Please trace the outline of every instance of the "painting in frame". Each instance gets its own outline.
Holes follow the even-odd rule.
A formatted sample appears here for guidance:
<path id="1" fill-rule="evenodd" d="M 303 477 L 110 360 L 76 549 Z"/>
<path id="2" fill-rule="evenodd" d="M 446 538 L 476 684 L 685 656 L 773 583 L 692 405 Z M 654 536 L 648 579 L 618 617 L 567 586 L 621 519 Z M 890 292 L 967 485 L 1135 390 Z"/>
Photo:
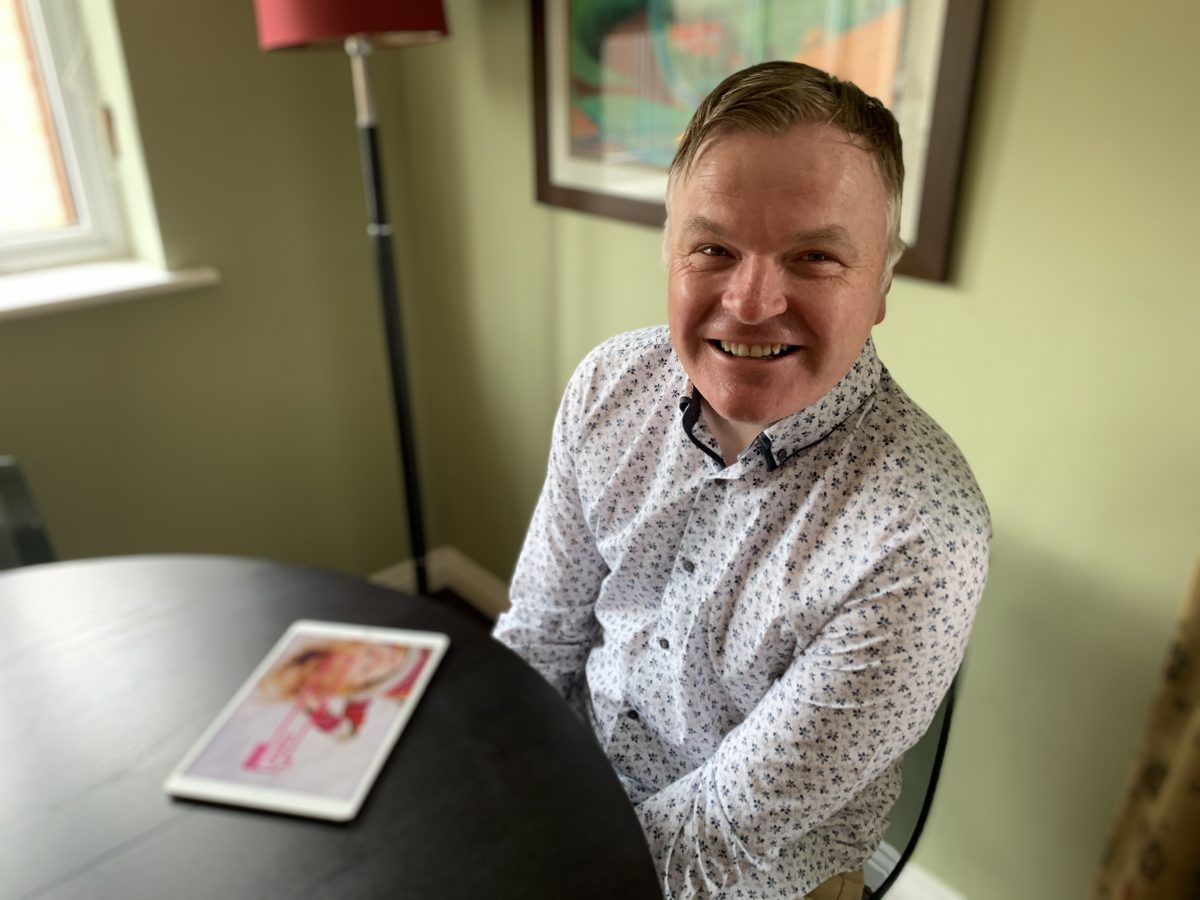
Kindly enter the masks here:
<path id="1" fill-rule="evenodd" d="M 909 247 L 897 268 L 897 273 L 941 282 L 949 278 L 954 222 L 985 0 L 532 0 L 537 199 L 547 204 L 657 227 L 664 223 L 666 173 L 680 134 L 699 101 L 727 74 L 766 59 L 788 59 L 809 63 L 855 83 L 885 103 L 898 118 L 904 143 L 906 178 L 901 234 Z"/>

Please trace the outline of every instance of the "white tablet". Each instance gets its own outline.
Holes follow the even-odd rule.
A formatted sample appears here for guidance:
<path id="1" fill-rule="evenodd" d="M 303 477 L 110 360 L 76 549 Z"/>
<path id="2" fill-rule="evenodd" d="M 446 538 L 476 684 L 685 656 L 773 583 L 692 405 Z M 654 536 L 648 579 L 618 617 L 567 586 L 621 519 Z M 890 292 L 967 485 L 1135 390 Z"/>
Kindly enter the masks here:
<path id="1" fill-rule="evenodd" d="M 445 634 L 301 620 L 294 622 L 163 784 L 173 796 L 233 804 L 338 821 L 353 819 L 450 643 Z"/>

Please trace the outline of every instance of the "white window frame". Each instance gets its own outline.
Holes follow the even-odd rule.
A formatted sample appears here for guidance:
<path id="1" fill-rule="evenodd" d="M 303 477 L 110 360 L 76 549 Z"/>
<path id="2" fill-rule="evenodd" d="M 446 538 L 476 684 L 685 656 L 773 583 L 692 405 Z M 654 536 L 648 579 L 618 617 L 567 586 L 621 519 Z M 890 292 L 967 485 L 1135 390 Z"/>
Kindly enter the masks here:
<path id="1" fill-rule="evenodd" d="M 90 44 L 74 0 L 20 0 L 28 23 L 31 42 L 43 82 L 48 109 L 58 135 L 63 169 L 76 211 L 77 222 L 68 226 L 0 237 L 0 274 L 62 265 L 129 257 L 130 247 L 116 166 L 105 125 L 107 112 L 100 98 Z"/>
<path id="2" fill-rule="evenodd" d="M 21 0 L 29 17 L 33 41 L 45 71 L 49 105 L 73 150 L 63 149 L 64 165 L 74 188 L 84 187 L 75 199 L 82 224 L 37 238 L 0 240 L 0 326 L 9 320 L 217 284 L 221 275 L 211 266 L 174 270 L 168 269 L 138 129 L 113 0 Z"/>

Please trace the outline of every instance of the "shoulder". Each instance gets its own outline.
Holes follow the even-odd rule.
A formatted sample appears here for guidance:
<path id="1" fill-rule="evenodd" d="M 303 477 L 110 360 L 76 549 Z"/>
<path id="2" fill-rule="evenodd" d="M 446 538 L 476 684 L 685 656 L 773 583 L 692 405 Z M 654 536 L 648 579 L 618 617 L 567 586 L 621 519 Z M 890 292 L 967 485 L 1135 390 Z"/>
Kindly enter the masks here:
<path id="1" fill-rule="evenodd" d="M 647 425 L 648 420 L 669 414 L 686 383 L 686 377 L 673 352 L 666 327 L 658 326 L 625 333 L 607 340 L 587 354 L 575 370 L 564 395 L 561 410 L 564 437 L 576 450 L 589 438 L 601 433 L 630 435 Z"/>
<path id="2" fill-rule="evenodd" d="M 869 479 L 881 503 L 890 504 L 894 510 L 926 533 L 953 542 L 962 541 L 986 547 L 991 535 L 990 514 L 982 491 L 962 452 L 946 431 L 897 384 L 885 368 L 882 373 L 875 404 L 858 429 L 860 446 L 870 460 Z"/>
<path id="3" fill-rule="evenodd" d="M 617 380 L 628 377 L 652 377 L 668 369 L 674 357 L 667 327 L 659 325 L 623 333 L 608 339 L 589 352 L 578 366 L 576 376 L 582 375 L 590 379 Z"/>
<path id="4" fill-rule="evenodd" d="M 853 586 L 851 598 L 857 611 L 864 609 L 891 622 L 892 634 L 911 643 L 910 653 L 920 656 L 952 644 L 959 659 L 985 585 L 992 532 L 989 512 L 983 493 L 959 448 L 943 428 L 896 384 L 885 368 L 870 406 L 839 447 L 830 449 L 838 458 L 831 471 L 842 479 L 844 503 L 818 557 L 822 570 L 841 574 L 842 582 Z"/>
<path id="5" fill-rule="evenodd" d="M 576 368 L 568 386 L 566 400 L 576 415 L 585 415 L 587 410 L 616 397 L 659 395 L 674 388 L 679 391 L 686 379 L 672 349 L 666 326 L 655 326 L 621 334 L 607 340 L 588 353 Z"/>

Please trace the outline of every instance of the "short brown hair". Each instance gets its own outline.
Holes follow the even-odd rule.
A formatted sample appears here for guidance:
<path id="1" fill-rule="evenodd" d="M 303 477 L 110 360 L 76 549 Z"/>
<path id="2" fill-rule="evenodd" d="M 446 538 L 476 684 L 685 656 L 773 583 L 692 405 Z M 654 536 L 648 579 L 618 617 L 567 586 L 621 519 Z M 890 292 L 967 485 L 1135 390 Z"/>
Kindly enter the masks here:
<path id="1" fill-rule="evenodd" d="M 886 278 L 905 248 L 899 234 L 904 175 L 902 144 L 897 120 L 882 103 L 853 84 L 806 64 L 783 61 L 771 61 L 754 65 L 728 76 L 699 104 L 682 136 L 668 175 L 668 199 L 675 182 L 688 174 L 704 143 L 724 132 L 751 131 L 781 135 L 797 125 L 816 122 L 834 125 L 856 139 L 875 158 L 888 197 L 888 240 Z"/>

